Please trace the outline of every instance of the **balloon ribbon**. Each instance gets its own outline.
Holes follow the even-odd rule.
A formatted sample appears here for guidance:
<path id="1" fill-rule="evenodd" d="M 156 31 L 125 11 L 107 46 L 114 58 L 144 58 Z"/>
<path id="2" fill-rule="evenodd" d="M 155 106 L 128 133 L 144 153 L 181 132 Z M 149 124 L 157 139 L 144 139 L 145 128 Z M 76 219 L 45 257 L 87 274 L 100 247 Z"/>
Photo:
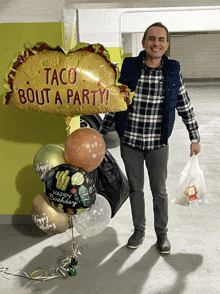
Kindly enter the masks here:
<path id="1" fill-rule="evenodd" d="M 69 276 L 76 276 L 77 272 L 76 273 L 76 268 L 78 268 L 78 262 L 76 258 L 79 255 L 81 255 L 80 250 L 79 252 L 78 245 L 75 249 L 74 247 L 74 243 L 73 224 L 73 217 L 71 217 L 71 234 L 72 248 L 73 254 L 67 258 L 62 261 L 62 265 L 57 268 L 56 268 L 54 273 L 50 275 L 48 274 L 50 273 L 46 272 L 45 276 L 41 275 L 37 276 L 33 276 L 37 273 L 43 272 L 41 271 L 43 270 L 38 270 L 33 272 L 30 276 L 25 272 L 21 271 L 19 271 L 15 273 L 10 273 L 8 272 L 8 268 L 4 267 L 0 267 L 0 272 L 4 278 L 6 274 L 12 276 L 25 278 L 33 280 L 37 282 L 43 281 L 47 281 L 55 278 L 59 278 L 60 276 L 55 274 L 59 272 L 60 272 L 63 278 L 67 278 Z"/>
<path id="2" fill-rule="evenodd" d="M 78 245 L 75 250 L 74 247 L 74 242 L 73 225 L 73 217 L 71 217 L 71 233 L 72 249 L 73 255 L 72 255 L 66 259 L 63 260 L 62 263 L 63 266 L 58 267 L 58 271 L 61 273 L 64 278 L 66 278 L 69 276 L 76 276 L 77 272 L 76 273 L 76 268 L 78 268 L 78 262 L 75 257 L 77 257 L 77 255 L 81 255 L 80 250 L 79 252 Z"/>

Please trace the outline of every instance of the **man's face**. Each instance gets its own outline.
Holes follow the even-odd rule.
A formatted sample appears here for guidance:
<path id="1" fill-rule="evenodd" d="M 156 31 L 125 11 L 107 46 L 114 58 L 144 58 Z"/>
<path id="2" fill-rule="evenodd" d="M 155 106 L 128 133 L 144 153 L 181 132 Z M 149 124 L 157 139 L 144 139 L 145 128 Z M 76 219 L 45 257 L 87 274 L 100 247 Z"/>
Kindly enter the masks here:
<path id="1" fill-rule="evenodd" d="M 169 47 L 169 43 L 167 40 L 166 30 L 164 28 L 158 27 L 151 27 L 147 32 L 145 39 L 145 40 L 142 41 L 143 48 L 144 48 L 147 54 L 147 58 L 154 59 L 161 59 L 163 55 L 168 48 Z"/>

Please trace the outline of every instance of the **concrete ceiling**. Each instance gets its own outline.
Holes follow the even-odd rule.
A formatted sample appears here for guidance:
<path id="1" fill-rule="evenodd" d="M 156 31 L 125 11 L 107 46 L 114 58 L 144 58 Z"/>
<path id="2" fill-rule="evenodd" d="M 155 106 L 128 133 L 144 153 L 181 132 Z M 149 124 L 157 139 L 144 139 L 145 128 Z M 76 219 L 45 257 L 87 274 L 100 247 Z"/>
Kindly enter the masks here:
<path id="1" fill-rule="evenodd" d="M 218 0 L 199 0 L 201 1 L 195 0 L 173 0 L 175 1 L 167 0 L 148 0 L 135 2 L 134 0 L 117 0 L 119 1 L 111 0 L 65 0 L 66 5 L 69 5 L 76 9 L 91 9 L 114 8 L 137 8 L 168 7 L 181 7 L 204 6 L 218 6 L 220 5 L 220 1 Z"/>

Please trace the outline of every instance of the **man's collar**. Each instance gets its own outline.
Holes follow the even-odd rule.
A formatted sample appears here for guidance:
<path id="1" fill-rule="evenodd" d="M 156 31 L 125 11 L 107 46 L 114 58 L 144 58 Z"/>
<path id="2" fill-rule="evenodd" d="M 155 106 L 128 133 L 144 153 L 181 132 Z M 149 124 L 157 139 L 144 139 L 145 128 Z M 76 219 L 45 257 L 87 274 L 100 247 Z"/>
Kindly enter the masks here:
<path id="1" fill-rule="evenodd" d="M 143 66 L 143 58 L 145 61 L 146 55 L 146 51 L 144 50 L 142 50 L 137 57 L 137 62 L 139 69 Z M 168 59 L 168 58 L 165 54 L 162 56 L 162 60 L 161 65 L 164 66 L 165 66 L 166 63 Z"/>
<path id="2" fill-rule="evenodd" d="M 161 58 L 161 64 L 158 66 L 154 68 L 151 69 L 159 69 L 163 68 L 164 64 L 164 60 L 165 59 Z M 145 59 L 143 56 L 143 59 L 142 66 L 146 66 L 148 68 L 152 68 L 150 67 L 145 63 Z"/>

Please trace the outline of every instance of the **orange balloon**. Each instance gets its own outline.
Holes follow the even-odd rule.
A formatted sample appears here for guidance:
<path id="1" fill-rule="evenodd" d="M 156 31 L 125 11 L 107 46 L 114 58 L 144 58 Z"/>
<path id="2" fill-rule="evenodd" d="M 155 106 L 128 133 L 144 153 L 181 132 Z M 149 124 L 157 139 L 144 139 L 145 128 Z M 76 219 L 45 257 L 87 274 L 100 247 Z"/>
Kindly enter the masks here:
<path id="1" fill-rule="evenodd" d="M 103 159 L 105 155 L 105 148 L 106 150 L 105 142 L 101 134 L 95 130 L 90 128 L 81 128 L 71 133 L 67 139 L 65 146 L 65 153 L 68 163 L 82 169 L 87 172 L 91 172 L 92 171 L 99 166 Z"/>
<path id="2" fill-rule="evenodd" d="M 68 222 L 68 214 L 63 213 L 59 212 L 52 207 L 48 198 L 45 193 L 40 193 L 42 194 L 39 194 L 34 198 L 32 206 L 31 211 L 32 218 L 37 226 L 42 230 L 48 233 L 53 233 L 53 234 L 65 232 L 70 226 Z"/>

